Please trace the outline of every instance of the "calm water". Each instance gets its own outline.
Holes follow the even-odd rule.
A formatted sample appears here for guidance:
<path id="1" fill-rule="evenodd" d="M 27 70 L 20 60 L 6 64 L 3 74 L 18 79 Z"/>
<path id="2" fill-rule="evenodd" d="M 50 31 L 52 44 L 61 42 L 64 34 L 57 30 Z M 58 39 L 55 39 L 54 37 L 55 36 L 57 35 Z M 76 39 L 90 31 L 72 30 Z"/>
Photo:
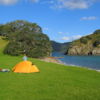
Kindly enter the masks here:
<path id="1" fill-rule="evenodd" d="M 58 59 L 60 60 L 66 64 L 69 65 L 74 65 L 79 66 L 86 67 L 98 70 L 100 70 L 100 56 L 67 56 L 62 54 L 62 53 L 55 52 L 51 54 L 53 55 L 51 56 L 58 57 L 65 57 L 63 58 Z"/>

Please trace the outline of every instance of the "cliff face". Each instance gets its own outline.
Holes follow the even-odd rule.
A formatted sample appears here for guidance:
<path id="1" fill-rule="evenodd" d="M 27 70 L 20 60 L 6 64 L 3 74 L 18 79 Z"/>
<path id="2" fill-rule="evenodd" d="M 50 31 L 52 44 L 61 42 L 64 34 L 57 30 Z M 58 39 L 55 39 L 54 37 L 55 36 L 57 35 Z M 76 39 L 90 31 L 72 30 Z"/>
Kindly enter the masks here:
<path id="1" fill-rule="evenodd" d="M 73 41 L 70 46 L 66 53 L 66 54 L 71 55 L 100 55 L 100 30 L 95 31 L 93 34 L 80 38 L 79 40 L 77 40 Z"/>
<path id="2" fill-rule="evenodd" d="M 71 49 L 70 47 L 67 53 L 67 54 L 72 55 L 100 55 L 100 48 L 89 47 L 85 46 L 81 47 L 77 46 L 73 46 Z"/>

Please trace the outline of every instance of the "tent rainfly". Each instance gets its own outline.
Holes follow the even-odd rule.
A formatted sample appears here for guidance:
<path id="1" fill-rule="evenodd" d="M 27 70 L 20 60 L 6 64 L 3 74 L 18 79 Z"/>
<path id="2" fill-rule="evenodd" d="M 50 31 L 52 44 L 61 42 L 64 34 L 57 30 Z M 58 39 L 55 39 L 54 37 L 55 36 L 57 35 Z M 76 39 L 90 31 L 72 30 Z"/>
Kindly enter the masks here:
<path id="1" fill-rule="evenodd" d="M 32 64 L 32 62 L 28 61 L 23 61 L 14 66 L 15 67 L 11 70 L 14 72 L 19 73 L 27 73 L 40 72 L 36 65 Z"/>

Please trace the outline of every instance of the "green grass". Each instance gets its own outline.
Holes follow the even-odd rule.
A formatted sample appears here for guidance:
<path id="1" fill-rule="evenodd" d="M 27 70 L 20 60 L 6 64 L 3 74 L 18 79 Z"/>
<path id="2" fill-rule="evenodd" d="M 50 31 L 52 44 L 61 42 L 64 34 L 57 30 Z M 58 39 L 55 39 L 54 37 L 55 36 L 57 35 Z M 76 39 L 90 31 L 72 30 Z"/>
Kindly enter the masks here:
<path id="1" fill-rule="evenodd" d="M 22 74 L 10 72 L 8 73 L 0 73 L 0 100 L 100 100 L 100 73 L 92 70 L 88 70 L 84 68 L 73 67 L 55 64 L 51 63 L 47 63 L 36 59 L 29 58 L 29 60 L 36 64 L 39 69 L 40 69 L 40 73 Z M 16 57 L 5 55 L 2 52 L 3 49 L 7 43 L 1 39 L 0 40 L 0 68 L 8 68 L 12 69 L 15 64 L 22 60 L 22 57 Z"/>

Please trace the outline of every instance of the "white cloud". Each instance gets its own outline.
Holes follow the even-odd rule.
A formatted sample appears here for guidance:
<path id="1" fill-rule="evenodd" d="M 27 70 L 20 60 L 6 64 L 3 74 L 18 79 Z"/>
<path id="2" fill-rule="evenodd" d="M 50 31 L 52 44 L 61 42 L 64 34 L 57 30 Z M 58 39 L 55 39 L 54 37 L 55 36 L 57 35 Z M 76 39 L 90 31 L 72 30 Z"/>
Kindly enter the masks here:
<path id="1" fill-rule="evenodd" d="M 88 8 L 89 5 L 86 1 L 82 0 L 58 0 L 59 5 L 58 3 L 57 7 L 59 8 L 63 8 L 74 9 L 81 9 Z"/>
<path id="2" fill-rule="evenodd" d="M 11 5 L 16 3 L 20 0 L 0 0 L 0 4 L 5 5 Z"/>
<path id="3" fill-rule="evenodd" d="M 0 4 L 3 5 L 12 5 L 17 3 L 18 2 L 22 0 L 0 0 Z M 29 3 L 27 2 L 37 3 L 41 0 L 23 0 L 23 1 Z"/>
<path id="4" fill-rule="evenodd" d="M 50 28 L 44 27 L 43 30 L 48 31 L 49 29 Z"/>
<path id="5" fill-rule="evenodd" d="M 67 36 L 60 38 L 63 40 L 70 41 L 70 37 L 65 37 Z"/>
<path id="6" fill-rule="evenodd" d="M 61 8 L 70 9 L 84 9 L 88 8 L 96 2 L 100 1 L 100 0 L 23 0 L 24 1 L 28 2 L 37 3 L 41 2 L 41 4 L 50 4 L 51 9 L 53 7 L 54 8 L 58 8 L 63 9 Z M 21 0 L 0 0 L 0 4 L 7 5 L 15 4 L 16 2 L 21 1 Z"/>
<path id="7" fill-rule="evenodd" d="M 59 31 L 58 34 L 68 34 L 70 33 L 66 32 Z"/>
<path id="8" fill-rule="evenodd" d="M 70 37 L 73 39 L 71 40 L 75 40 L 78 39 L 82 37 L 81 35 L 77 35 Z"/>
<path id="9" fill-rule="evenodd" d="M 68 37 L 70 36 L 65 36 L 60 39 L 66 41 L 71 41 L 76 40 L 82 37 L 81 35 L 74 35 L 76 36 L 72 36 Z"/>
<path id="10" fill-rule="evenodd" d="M 55 4 L 55 8 L 58 8 L 63 9 L 61 8 L 70 9 L 87 9 L 88 8 L 95 3 L 95 2 L 100 1 L 100 0 L 53 0 L 55 1 L 54 6 Z"/>
<path id="11" fill-rule="evenodd" d="M 91 16 L 87 17 L 82 17 L 81 20 L 96 20 L 98 18 L 95 16 Z"/>
<path id="12" fill-rule="evenodd" d="M 58 34 L 63 34 L 63 32 L 58 32 Z"/>

